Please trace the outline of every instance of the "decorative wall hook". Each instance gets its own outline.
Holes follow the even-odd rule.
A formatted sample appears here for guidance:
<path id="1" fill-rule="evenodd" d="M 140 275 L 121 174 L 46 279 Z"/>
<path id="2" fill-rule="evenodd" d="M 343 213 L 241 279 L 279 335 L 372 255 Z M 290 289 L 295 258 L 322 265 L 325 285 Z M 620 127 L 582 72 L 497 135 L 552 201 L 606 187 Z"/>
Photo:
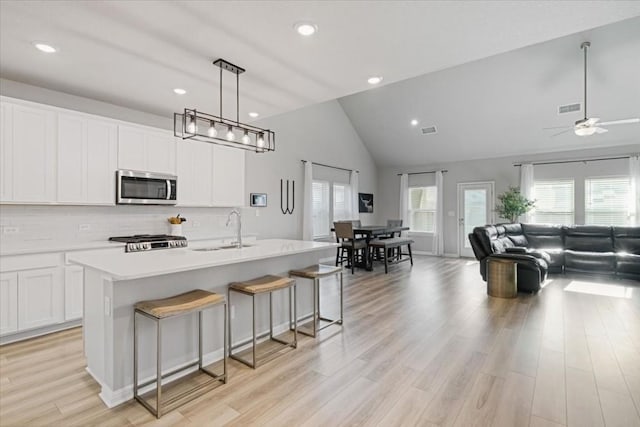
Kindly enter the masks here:
<path id="1" fill-rule="evenodd" d="M 281 179 L 281 210 L 283 214 L 293 214 L 295 206 L 295 180 L 292 180 L 291 183 L 292 184 L 291 189 L 292 196 L 291 197 L 291 206 L 289 206 L 290 199 L 289 180 L 286 180 L 286 209 L 284 206 L 284 195 L 283 186 L 285 180 Z"/>

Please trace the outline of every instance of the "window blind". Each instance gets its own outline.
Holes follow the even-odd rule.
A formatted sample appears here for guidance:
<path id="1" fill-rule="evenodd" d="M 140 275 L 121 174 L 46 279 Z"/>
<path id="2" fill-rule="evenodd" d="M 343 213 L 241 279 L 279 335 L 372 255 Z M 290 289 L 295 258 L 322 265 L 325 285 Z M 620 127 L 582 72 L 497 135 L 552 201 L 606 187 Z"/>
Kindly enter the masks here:
<path id="1" fill-rule="evenodd" d="M 333 183 L 333 220 L 336 221 L 353 219 L 354 215 L 352 215 L 351 210 L 352 205 L 351 200 L 351 189 L 350 185 Z"/>
<path id="2" fill-rule="evenodd" d="M 329 219 L 330 215 L 329 210 L 329 183 L 325 181 L 312 181 L 312 195 L 313 229 L 313 238 L 327 237 L 330 233 L 330 226 Z"/>
<path id="3" fill-rule="evenodd" d="M 565 224 L 574 224 L 574 180 L 546 180 L 544 181 L 535 181 L 534 188 L 535 209 L 532 216 L 534 223 Z"/>
<path id="4" fill-rule="evenodd" d="M 630 181 L 628 177 L 607 177 L 605 178 L 590 178 L 585 180 L 585 223 L 593 225 L 629 225 L 630 217 Z"/>
<path id="5" fill-rule="evenodd" d="M 434 186 L 429 186 L 425 187 L 411 187 L 409 190 L 409 226 L 411 231 L 422 232 L 434 232 L 435 226 L 435 215 L 437 200 L 437 188 Z"/>

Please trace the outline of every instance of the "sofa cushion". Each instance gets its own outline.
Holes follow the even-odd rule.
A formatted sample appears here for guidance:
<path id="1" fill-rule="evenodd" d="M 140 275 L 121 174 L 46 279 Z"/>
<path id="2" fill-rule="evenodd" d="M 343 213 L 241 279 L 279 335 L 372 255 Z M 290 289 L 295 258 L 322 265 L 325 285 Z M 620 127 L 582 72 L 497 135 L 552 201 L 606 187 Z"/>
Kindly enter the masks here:
<path id="1" fill-rule="evenodd" d="M 564 245 L 563 240 L 563 231 L 561 226 L 557 225 L 533 224 L 522 224 L 522 229 L 525 237 L 528 243 L 528 247 L 539 249 L 548 249 L 563 248 Z"/>
<path id="2" fill-rule="evenodd" d="M 501 224 L 503 227 L 507 236 L 519 235 L 523 235 L 522 227 L 520 223 L 504 223 L 506 224 Z"/>
<path id="3" fill-rule="evenodd" d="M 613 232 L 614 248 L 616 252 L 622 252 L 630 254 L 640 255 L 640 227 L 613 227 Z"/>
<path id="4" fill-rule="evenodd" d="M 590 252 L 570 250 L 565 250 L 564 257 L 566 271 L 586 272 L 595 272 L 608 274 L 612 274 L 615 272 L 616 262 L 616 254 L 612 252 Z"/>
<path id="5" fill-rule="evenodd" d="M 563 227 L 565 235 L 565 249 L 568 250 L 588 252 L 614 252 L 613 244 L 612 227 L 606 226 L 587 226 L 576 225 Z"/>
<path id="6" fill-rule="evenodd" d="M 631 274 L 640 276 L 640 255 L 616 253 L 617 265 L 617 272 L 627 275 Z"/>

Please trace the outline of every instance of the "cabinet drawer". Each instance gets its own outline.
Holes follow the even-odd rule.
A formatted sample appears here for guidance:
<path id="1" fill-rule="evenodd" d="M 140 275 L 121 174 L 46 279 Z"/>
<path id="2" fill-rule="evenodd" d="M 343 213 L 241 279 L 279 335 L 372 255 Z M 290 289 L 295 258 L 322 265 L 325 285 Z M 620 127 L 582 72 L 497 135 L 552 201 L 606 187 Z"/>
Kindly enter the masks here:
<path id="1" fill-rule="evenodd" d="M 39 268 L 56 267 L 62 265 L 64 259 L 62 253 L 47 253 L 49 254 L 27 255 L 7 256 L 2 258 L 0 270 L 2 272 L 26 270 Z"/>

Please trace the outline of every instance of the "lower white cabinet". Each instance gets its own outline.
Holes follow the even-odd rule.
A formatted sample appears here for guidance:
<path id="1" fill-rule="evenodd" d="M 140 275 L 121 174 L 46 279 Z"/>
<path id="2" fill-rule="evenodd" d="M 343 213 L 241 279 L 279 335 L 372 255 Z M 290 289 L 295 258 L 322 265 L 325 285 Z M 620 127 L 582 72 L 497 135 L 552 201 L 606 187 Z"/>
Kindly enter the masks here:
<path id="1" fill-rule="evenodd" d="M 0 273 L 0 335 L 16 332 L 18 329 L 18 282 L 17 273 L 13 272 L 11 273 Z"/>
<path id="2" fill-rule="evenodd" d="M 64 321 L 64 289 L 63 268 L 59 267 L 21 271 L 17 273 L 18 283 L 18 330 L 24 330 L 53 324 Z"/>
<path id="3" fill-rule="evenodd" d="M 65 266 L 64 291 L 65 299 L 64 303 L 65 311 L 65 321 L 68 321 L 82 318 L 83 314 L 83 290 L 84 268 L 80 266 Z"/>

